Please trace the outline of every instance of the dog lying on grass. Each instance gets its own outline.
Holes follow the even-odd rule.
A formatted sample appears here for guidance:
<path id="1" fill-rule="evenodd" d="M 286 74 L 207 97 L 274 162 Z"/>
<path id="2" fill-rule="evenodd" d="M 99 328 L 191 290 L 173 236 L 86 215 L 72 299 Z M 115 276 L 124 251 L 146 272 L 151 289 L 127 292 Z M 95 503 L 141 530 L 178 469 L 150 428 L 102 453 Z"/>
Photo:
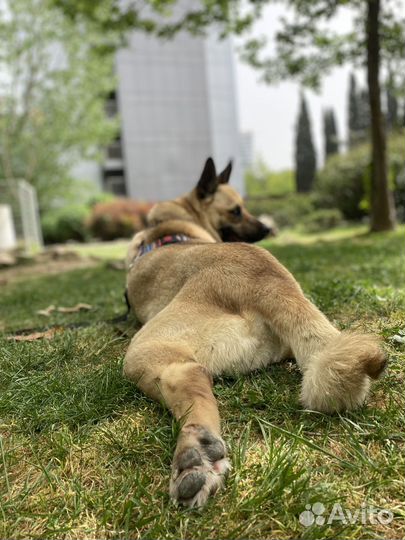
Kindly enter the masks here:
<path id="1" fill-rule="evenodd" d="M 148 216 L 149 227 L 133 237 L 128 254 L 127 294 L 131 308 L 143 326 L 132 340 L 125 357 L 124 372 L 145 394 L 164 403 L 182 424 L 173 460 L 170 493 L 172 498 L 188 506 L 200 506 L 222 485 L 224 476 L 230 467 L 220 429 L 220 418 L 213 390 L 213 379 L 216 375 L 245 373 L 294 356 L 303 375 L 300 401 L 308 409 L 331 412 L 355 408 L 364 402 L 370 387 L 370 380 L 378 378 L 385 366 L 385 357 L 376 338 L 368 335 L 337 330 L 319 310 L 306 298 L 294 277 L 265 249 L 249 244 L 264 238 L 270 231 L 246 211 L 241 197 L 228 183 L 231 172 L 231 164 L 217 176 L 213 160 L 209 157 L 195 189 L 183 197 L 154 205 Z"/>

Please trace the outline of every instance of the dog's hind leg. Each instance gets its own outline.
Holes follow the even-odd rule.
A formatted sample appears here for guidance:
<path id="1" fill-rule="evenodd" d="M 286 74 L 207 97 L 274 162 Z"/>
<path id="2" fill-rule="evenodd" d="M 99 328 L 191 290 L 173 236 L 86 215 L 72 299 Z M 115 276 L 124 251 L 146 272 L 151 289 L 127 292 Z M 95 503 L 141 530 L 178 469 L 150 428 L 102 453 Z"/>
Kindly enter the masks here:
<path id="1" fill-rule="evenodd" d="M 206 368 L 194 361 L 186 344 L 178 341 L 167 341 L 145 336 L 146 325 L 140 334 L 133 339 L 126 355 L 124 367 L 124 374 L 138 385 L 142 391 L 153 399 L 163 402 L 180 422 L 181 429 L 173 459 L 170 493 L 173 499 L 190 507 L 203 505 L 209 496 L 222 486 L 224 477 L 230 466 L 226 454 L 226 447 L 220 435 L 220 420 L 217 404 L 212 391 L 212 378 Z"/>

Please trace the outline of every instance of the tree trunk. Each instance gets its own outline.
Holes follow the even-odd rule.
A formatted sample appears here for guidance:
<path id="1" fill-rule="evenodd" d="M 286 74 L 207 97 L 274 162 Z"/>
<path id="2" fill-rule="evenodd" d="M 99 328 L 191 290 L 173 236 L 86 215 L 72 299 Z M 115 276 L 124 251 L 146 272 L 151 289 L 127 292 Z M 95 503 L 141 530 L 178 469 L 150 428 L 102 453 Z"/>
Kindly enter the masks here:
<path id="1" fill-rule="evenodd" d="M 367 73 L 371 119 L 372 155 L 371 194 L 371 231 L 381 231 L 394 230 L 396 223 L 396 215 L 393 196 L 389 189 L 387 169 L 386 142 L 384 119 L 381 108 L 381 94 L 379 78 L 380 64 L 380 38 L 379 34 L 380 0 L 367 0 L 367 24 L 366 28 L 367 44 Z"/>

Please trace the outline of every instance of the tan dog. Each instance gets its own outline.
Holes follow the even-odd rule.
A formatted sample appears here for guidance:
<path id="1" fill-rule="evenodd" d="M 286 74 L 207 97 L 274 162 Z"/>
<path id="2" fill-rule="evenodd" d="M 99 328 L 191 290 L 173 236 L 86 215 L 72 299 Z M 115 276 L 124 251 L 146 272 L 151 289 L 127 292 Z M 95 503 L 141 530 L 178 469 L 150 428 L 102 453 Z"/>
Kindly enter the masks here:
<path id="1" fill-rule="evenodd" d="M 208 159 L 196 188 L 189 194 L 176 200 L 157 204 L 150 212 L 149 220 L 151 227 L 133 237 L 128 257 L 128 294 L 130 305 L 143 327 L 134 337 L 126 354 L 124 372 L 147 395 L 164 403 L 181 423 L 181 430 L 174 455 L 170 491 L 172 498 L 189 506 L 201 506 L 222 484 L 224 475 L 229 468 L 225 445 L 220 435 L 220 421 L 217 404 L 212 389 L 215 375 L 245 373 L 294 356 L 303 375 L 301 401 L 306 408 L 328 412 L 350 409 L 362 404 L 368 392 L 371 378 L 377 378 L 383 369 L 386 360 L 376 339 L 366 335 L 338 331 L 316 307 L 306 298 L 294 277 L 265 249 L 245 243 L 262 239 L 269 231 L 244 209 L 241 197 L 227 184 L 231 170 L 230 165 L 217 177 L 212 159 Z M 233 240 L 238 243 L 221 243 Z"/>

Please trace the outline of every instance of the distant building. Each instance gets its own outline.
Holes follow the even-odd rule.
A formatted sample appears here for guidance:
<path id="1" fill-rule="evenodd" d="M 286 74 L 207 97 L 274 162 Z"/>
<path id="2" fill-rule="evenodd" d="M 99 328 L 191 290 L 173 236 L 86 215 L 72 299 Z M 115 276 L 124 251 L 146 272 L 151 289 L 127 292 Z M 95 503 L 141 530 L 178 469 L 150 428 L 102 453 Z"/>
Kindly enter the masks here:
<path id="1" fill-rule="evenodd" d="M 191 189 L 198 178 L 206 158 L 212 155 L 219 169 L 225 167 L 229 159 L 233 159 L 232 183 L 240 192 L 244 192 L 240 134 L 238 124 L 232 49 L 230 40 L 219 41 L 213 32 L 206 37 L 194 37 L 182 31 L 171 41 L 163 41 L 137 32 L 130 37 L 128 47 L 118 52 L 116 60 L 117 89 L 106 106 L 109 114 L 118 114 L 121 121 L 121 134 L 107 150 L 106 160 L 101 170 L 101 185 L 105 190 L 143 200 L 161 200 L 176 197 Z M 96 169 L 88 164 L 75 169 L 81 173 L 86 171 L 100 184 Z"/>
<path id="2" fill-rule="evenodd" d="M 240 135 L 240 155 L 241 167 L 243 171 L 245 171 L 252 168 L 254 164 L 254 149 L 253 132 L 242 132 Z"/>

